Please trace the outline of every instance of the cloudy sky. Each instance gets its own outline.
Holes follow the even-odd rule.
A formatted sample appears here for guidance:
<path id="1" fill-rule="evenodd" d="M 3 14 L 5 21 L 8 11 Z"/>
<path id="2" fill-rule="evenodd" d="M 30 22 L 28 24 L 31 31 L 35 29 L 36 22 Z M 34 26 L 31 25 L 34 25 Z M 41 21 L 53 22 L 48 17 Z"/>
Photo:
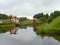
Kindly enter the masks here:
<path id="1" fill-rule="evenodd" d="M 15 16 L 21 17 L 25 16 L 29 18 L 32 18 L 33 15 L 37 13 L 43 12 L 44 13 L 50 13 L 56 10 L 60 10 L 60 0 L 0 0 L 0 13 L 2 13 Z"/>

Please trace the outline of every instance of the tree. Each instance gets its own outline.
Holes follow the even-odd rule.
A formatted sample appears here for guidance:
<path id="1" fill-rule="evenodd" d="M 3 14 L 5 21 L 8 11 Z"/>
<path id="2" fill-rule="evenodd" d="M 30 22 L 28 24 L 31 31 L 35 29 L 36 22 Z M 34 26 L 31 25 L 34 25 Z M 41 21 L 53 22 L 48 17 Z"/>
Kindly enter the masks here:
<path id="1" fill-rule="evenodd" d="M 49 22 L 50 22 L 57 17 L 60 16 L 60 11 L 54 11 L 54 12 L 50 14 Z"/>
<path id="2" fill-rule="evenodd" d="M 27 20 L 27 17 L 21 17 L 20 16 L 19 21 L 22 21 Z"/>
<path id="3" fill-rule="evenodd" d="M 42 18 L 44 14 L 42 13 L 41 13 L 34 15 L 33 18 L 37 18 L 38 19 Z"/>
<path id="4" fill-rule="evenodd" d="M 33 16 L 33 18 L 35 18 L 39 19 L 43 22 L 45 22 L 48 17 L 49 19 L 49 15 L 47 14 L 40 13 Z"/>
<path id="5" fill-rule="evenodd" d="M 50 18 L 54 19 L 55 18 L 58 16 L 60 16 L 60 11 L 54 11 L 54 12 L 50 14 Z"/>
<path id="6" fill-rule="evenodd" d="M 44 15 L 45 18 L 49 18 L 49 15 L 47 14 Z"/>
<path id="7" fill-rule="evenodd" d="M 0 19 L 8 19 L 10 17 L 5 14 L 0 14 Z"/>

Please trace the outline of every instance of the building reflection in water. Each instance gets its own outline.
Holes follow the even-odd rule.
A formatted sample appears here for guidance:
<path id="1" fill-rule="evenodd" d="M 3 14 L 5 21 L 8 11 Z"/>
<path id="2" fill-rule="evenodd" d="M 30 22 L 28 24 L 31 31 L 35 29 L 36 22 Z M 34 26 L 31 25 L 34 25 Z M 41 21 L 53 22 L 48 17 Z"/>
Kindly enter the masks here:
<path id="1" fill-rule="evenodd" d="M 10 34 L 17 34 L 17 32 L 19 28 L 20 27 L 15 27 L 15 28 L 10 30 Z"/>

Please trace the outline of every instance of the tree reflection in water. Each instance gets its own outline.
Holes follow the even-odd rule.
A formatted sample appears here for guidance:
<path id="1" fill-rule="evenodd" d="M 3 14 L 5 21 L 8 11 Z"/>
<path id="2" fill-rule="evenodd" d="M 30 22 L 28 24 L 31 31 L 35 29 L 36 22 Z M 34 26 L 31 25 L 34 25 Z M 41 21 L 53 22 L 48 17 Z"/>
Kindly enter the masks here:
<path id="1" fill-rule="evenodd" d="M 52 37 L 56 40 L 60 42 L 60 35 L 58 34 L 38 34 L 36 35 L 40 35 L 42 39 L 46 36 L 51 37 Z"/>

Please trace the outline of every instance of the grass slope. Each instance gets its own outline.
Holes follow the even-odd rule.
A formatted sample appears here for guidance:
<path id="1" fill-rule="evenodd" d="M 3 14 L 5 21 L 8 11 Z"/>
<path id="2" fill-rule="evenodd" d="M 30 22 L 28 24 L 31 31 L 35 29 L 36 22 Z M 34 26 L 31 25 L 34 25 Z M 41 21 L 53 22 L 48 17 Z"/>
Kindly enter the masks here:
<path id="1" fill-rule="evenodd" d="M 39 33 L 43 32 L 48 33 L 60 33 L 60 16 L 59 16 L 53 20 L 50 24 L 42 24 L 42 25 L 38 27 L 36 32 Z"/>

